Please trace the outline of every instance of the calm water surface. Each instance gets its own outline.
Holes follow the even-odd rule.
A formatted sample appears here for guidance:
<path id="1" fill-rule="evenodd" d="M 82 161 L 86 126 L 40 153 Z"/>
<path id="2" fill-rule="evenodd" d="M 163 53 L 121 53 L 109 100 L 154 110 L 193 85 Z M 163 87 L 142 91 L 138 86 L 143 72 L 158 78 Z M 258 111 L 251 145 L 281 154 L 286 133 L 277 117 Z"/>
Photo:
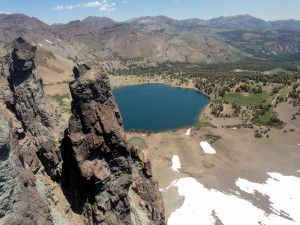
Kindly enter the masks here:
<path id="1" fill-rule="evenodd" d="M 202 94 L 194 90 L 190 89 L 175 88 L 159 84 L 146 84 L 144 85 L 138 85 L 119 88 L 113 91 L 114 95 L 122 116 L 124 127 L 126 131 L 133 129 L 160 131 L 188 126 L 192 126 L 196 124 L 199 112 L 210 102 L 209 98 Z"/>

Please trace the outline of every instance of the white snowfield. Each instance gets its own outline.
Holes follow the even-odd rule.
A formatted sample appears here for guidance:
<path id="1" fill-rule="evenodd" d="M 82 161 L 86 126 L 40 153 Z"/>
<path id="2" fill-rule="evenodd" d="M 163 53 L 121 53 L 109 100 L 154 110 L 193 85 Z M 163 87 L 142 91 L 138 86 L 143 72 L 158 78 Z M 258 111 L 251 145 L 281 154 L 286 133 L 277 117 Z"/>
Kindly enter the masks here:
<path id="1" fill-rule="evenodd" d="M 183 205 L 169 216 L 168 225 L 181 225 L 185 224 L 192 225 L 214 225 L 217 217 L 224 225 L 253 225 L 257 224 L 270 225 L 300 225 L 300 215 L 299 211 L 300 207 L 300 179 L 293 176 L 287 176 L 277 173 L 268 173 L 271 177 L 263 184 L 253 183 L 243 179 L 237 179 L 236 184 L 241 190 L 234 192 L 236 195 L 229 195 L 214 189 L 208 189 L 191 177 L 182 178 L 175 182 L 174 186 L 178 187 L 178 193 L 185 198 Z M 257 207 L 242 197 L 240 193 L 242 190 L 254 196 L 256 191 L 270 197 L 271 208 L 270 209 L 272 213 L 268 214 L 263 210 Z M 285 215 L 285 218 L 279 215 Z"/>
<path id="2" fill-rule="evenodd" d="M 204 141 L 202 141 L 201 140 L 200 145 L 205 153 L 210 154 L 216 154 L 216 153 L 215 149 L 211 147 L 211 146 L 208 142 Z"/>
<path id="3" fill-rule="evenodd" d="M 188 129 L 187 130 L 185 134 L 189 136 L 192 129 L 190 128 Z"/>
<path id="4" fill-rule="evenodd" d="M 171 169 L 174 171 L 179 173 L 178 169 L 182 168 L 181 167 L 180 159 L 179 159 L 178 155 L 174 155 L 172 159 L 172 164 Z"/>
<path id="5" fill-rule="evenodd" d="M 261 194 L 269 196 L 270 198 L 272 213 L 274 214 L 278 214 L 282 213 L 286 215 L 294 221 L 287 221 L 283 224 L 300 224 L 300 212 L 299 214 L 300 206 L 300 178 L 293 176 L 285 176 L 279 173 L 267 173 L 271 177 L 264 184 L 254 183 L 240 178 L 236 181 L 236 185 L 242 190 L 255 196 L 255 192 L 260 192 Z M 279 224 L 279 221 L 275 220 L 273 224 Z"/>

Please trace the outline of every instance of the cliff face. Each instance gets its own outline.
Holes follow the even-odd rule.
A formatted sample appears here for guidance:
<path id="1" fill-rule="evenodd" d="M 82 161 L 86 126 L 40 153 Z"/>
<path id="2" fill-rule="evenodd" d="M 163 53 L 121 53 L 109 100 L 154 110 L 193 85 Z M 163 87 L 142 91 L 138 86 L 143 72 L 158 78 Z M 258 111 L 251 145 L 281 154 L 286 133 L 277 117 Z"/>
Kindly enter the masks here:
<path id="1" fill-rule="evenodd" d="M 61 157 L 59 147 L 59 142 L 62 137 L 63 132 L 62 127 L 63 121 L 57 112 L 51 107 L 49 107 L 49 103 L 44 94 L 42 83 L 35 67 L 34 60 L 36 47 L 31 45 L 23 39 L 19 37 L 14 44 L 12 54 L 12 64 L 10 70 L 9 82 L 13 95 L 14 102 L 13 107 L 13 112 L 19 120 L 25 133 L 31 138 L 36 149 L 37 156 L 42 163 L 49 175 L 53 178 L 59 176 Z M 40 168 L 38 166 L 30 162 L 29 166 L 34 171 Z"/>
<path id="2" fill-rule="evenodd" d="M 145 161 L 142 153 L 135 149 L 129 149 L 123 130 L 121 117 L 111 92 L 107 76 L 85 65 L 80 66 L 74 69 L 75 80 L 69 85 L 73 97 L 72 112 L 68 128 L 58 112 L 52 108 L 44 94 L 42 84 L 34 64 L 35 48 L 23 38 L 19 38 L 14 43 L 13 50 L 11 56 L 1 57 L 0 72 L 0 218 L 0 224 L 64 224 L 158 224 L 165 224 L 163 202 L 156 183 L 153 179 L 149 162 Z"/>
<path id="3" fill-rule="evenodd" d="M 35 48 L 29 44 L 23 39 L 19 38 L 14 42 L 13 51 L 11 57 L 2 57 L 0 71 L 0 80 L 1 88 L 0 97 L 1 119 L 0 136 L 1 137 L 0 152 L 0 224 L 53 224 L 52 222 L 50 210 L 43 198 L 38 192 L 37 184 L 39 174 L 43 174 L 45 170 L 54 178 L 60 172 L 59 165 L 61 157 L 59 151 L 59 137 L 63 127 L 63 123 L 59 115 L 50 105 L 47 99 L 44 95 L 40 79 L 35 68 L 33 59 Z"/>
<path id="4" fill-rule="evenodd" d="M 137 150 L 128 148 L 127 142 L 123 130 L 121 117 L 110 88 L 107 75 L 101 74 L 97 74 L 97 71 L 91 70 L 86 72 L 87 66 L 83 65 L 78 69 L 74 70 L 83 72 L 78 72 L 76 80 L 70 84 L 70 88 L 73 100 L 72 107 L 72 115 L 69 121 L 69 125 L 68 134 L 63 143 L 63 157 L 64 161 L 63 168 L 64 185 L 66 193 L 75 211 L 82 211 L 87 219 L 88 223 L 95 224 L 164 224 L 163 207 L 162 201 L 156 183 L 152 178 L 151 169 L 148 162 L 144 162 L 142 157 L 138 157 Z M 73 196 L 74 189 L 79 195 Z"/>

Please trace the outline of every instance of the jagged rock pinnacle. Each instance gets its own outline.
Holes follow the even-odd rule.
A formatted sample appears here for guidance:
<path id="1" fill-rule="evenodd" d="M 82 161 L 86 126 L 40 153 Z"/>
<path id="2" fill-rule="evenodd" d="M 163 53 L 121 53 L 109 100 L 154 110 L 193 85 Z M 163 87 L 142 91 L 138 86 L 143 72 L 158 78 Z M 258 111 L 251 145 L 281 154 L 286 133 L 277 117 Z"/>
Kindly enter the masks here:
<path id="1" fill-rule="evenodd" d="M 72 115 L 69 121 L 69 133 L 64 142 L 63 157 L 64 161 L 63 170 L 63 177 L 70 178 L 65 181 L 65 190 L 74 209 L 84 208 L 86 215 L 95 215 L 88 219 L 96 224 L 139 224 L 139 221 L 147 221 L 147 224 L 164 224 L 164 213 L 162 200 L 156 182 L 152 179 L 151 168 L 149 164 L 140 160 L 136 155 L 133 149 L 129 148 L 127 143 L 122 124 L 120 113 L 111 91 L 107 75 L 90 70 L 81 75 L 70 84 L 70 88 L 73 100 L 72 105 Z M 134 195 L 140 196 L 140 201 L 149 207 L 140 210 L 136 209 L 139 204 L 135 202 Z M 70 194 L 76 190 L 80 193 L 77 199 Z M 153 193 L 144 198 L 140 194 L 146 192 Z M 144 216 L 135 212 L 139 211 L 144 212 Z M 72 162 L 66 162 L 67 159 L 73 158 Z M 142 171 L 148 171 L 148 174 L 141 172 Z M 78 65 L 79 69 L 85 67 Z M 82 205 L 77 205 L 79 201 Z"/>
<path id="2" fill-rule="evenodd" d="M 67 129 L 60 115 L 50 104 L 44 93 L 43 86 L 34 62 L 36 47 L 28 42 L 24 37 L 14 40 L 12 54 L 4 59 L 0 58 L 0 171 L 0 224 L 11 225 L 15 224 L 24 225 L 32 224 L 37 225 L 90 225 L 101 224 L 115 225 L 119 224 L 154 225 L 165 225 L 163 201 L 157 183 L 152 177 L 151 166 L 149 162 L 144 160 L 142 153 L 128 147 L 127 141 L 123 130 L 121 117 L 110 88 L 107 76 L 87 64 L 81 65 L 74 69 L 75 79 L 70 85 L 73 100 L 72 105 L 72 115 Z"/>

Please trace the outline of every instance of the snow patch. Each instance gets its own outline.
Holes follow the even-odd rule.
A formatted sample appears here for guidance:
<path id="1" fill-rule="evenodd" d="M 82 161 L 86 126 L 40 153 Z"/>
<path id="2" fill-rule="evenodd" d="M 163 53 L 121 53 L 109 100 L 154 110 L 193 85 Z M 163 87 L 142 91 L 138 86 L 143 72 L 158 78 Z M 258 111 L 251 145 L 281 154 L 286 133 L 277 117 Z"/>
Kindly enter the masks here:
<path id="1" fill-rule="evenodd" d="M 187 135 L 190 135 L 190 133 L 192 129 L 193 128 L 189 128 L 189 130 L 188 128 L 185 134 Z"/>
<path id="2" fill-rule="evenodd" d="M 139 19 L 138 24 L 145 23 L 150 23 L 151 21 L 151 19 L 142 19 L 144 20 L 140 20 Z"/>
<path id="3" fill-rule="evenodd" d="M 52 44 L 52 42 L 46 39 L 45 40 L 45 41 L 51 44 Z"/>
<path id="4" fill-rule="evenodd" d="M 295 214 L 300 207 L 299 183 L 300 179 L 296 182 L 293 177 L 284 177 L 283 175 L 271 174 L 276 179 L 282 179 L 281 185 L 285 185 L 290 187 L 281 188 L 273 186 L 277 181 L 271 178 L 272 181 L 268 189 L 265 194 L 270 195 L 270 201 L 273 202 L 273 206 L 277 210 L 281 210 L 289 214 L 295 221 L 280 217 L 280 211 L 276 212 L 276 214 L 268 214 L 261 209 L 253 205 L 252 202 L 240 198 L 240 196 L 228 195 L 214 189 L 206 189 L 203 185 L 193 178 L 189 177 L 179 179 L 174 185 L 178 188 L 179 195 L 184 196 L 184 201 L 181 207 L 174 212 L 172 212 L 168 220 L 168 225 L 180 225 L 185 224 L 194 225 L 198 225 L 201 220 L 201 224 L 210 225 L 214 225 L 215 221 L 214 214 L 221 220 L 224 225 L 251 225 L 255 224 L 274 225 L 280 225 L 285 224 L 294 225 L 299 224 L 299 214 Z M 250 186 L 251 182 L 244 180 L 243 184 L 247 185 L 249 193 L 255 192 L 254 188 L 258 188 L 262 191 L 262 187 L 266 184 L 256 184 L 259 186 Z M 294 187 L 290 190 L 292 183 Z M 283 183 L 288 180 L 288 184 Z M 278 204 L 282 204 L 280 208 Z M 271 185 L 274 189 L 272 191 Z M 273 196 L 274 193 L 277 197 Z"/>
<path id="5" fill-rule="evenodd" d="M 60 43 L 61 40 L 57 38 L 57 42 L 58 40 Z"/>
<path id="6" fill-rule="evenodd" d="M 44 45 L 41 44 L 37 44 L 41 47 Z"/>
<path id="7" fill-rule="evenodd" d="M 263 184 L 255 183 L 240 178 L 236 181 L 236 185 L 242 190 L 248 193 L 255 195 L 255 192 L 259 192 L 264 195 L 270 196 L 271 209 L 275 215 L 281 212 L 285 214 L 299 224 L 300 224 L 300 216 L 299 212 L 300 206 L 300 194 L 299 190 L 300 186 L 300 179 L 294 176 L 285 176 L 279 173 L 267 173 L 271 178 L 267 179 L 266 183 Z M 277 224 L 278 220 L 274 220 L 274 224 Z M 287 224 L 296 224 L 291 221 Z"/>
<path id="8" fill-rule="evenodd" d="M 171 169 L 174 171 L 179 173 L 178 169 L 182 168 L 181 167 L 180 159 L 179 159 L 178 155 L 174 155 L 172 159 L 172 164 Z"/>
<path id="9" fill-rule="evenodd" d="M 205 153 L 210 154 L 216 154 L 216 153 L 215 149 L 211 147 L 211 146 L 208 142 L 204 141 L 202 141 L 201 140 L 200 145 Z"/>

